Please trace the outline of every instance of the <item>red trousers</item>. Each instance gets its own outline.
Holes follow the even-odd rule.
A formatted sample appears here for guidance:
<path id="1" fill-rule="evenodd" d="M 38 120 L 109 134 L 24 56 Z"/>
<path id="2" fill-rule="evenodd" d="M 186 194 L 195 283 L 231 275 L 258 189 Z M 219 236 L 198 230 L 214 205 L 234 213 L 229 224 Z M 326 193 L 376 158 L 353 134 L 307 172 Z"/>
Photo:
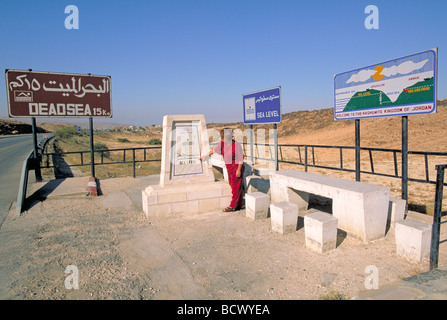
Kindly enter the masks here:
<path id="1" fill-rule="evenodd" d="M 231 187 L 232 191 L 232 199 L 230 205 L 233 208 L 239 209 L 243 206 L 244 196 L 243 173 L 244 175 L 244 164 L 241 168 L 241 173 L 240 177 L 236 177 L 236 172 L 238 168 L 238 164 L 227 164 L 226 166 L 228 174 L 229 183 Z"/>

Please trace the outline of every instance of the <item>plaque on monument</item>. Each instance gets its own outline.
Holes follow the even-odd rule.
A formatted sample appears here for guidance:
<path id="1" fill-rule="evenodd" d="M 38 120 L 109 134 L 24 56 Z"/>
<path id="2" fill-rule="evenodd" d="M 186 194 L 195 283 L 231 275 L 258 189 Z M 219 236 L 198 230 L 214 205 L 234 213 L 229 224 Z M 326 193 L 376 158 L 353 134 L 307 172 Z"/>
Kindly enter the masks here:
<path id="1" fill-rule="evenodd" d="M 202 164 L 199 158 L 200 156 L 200 144 L 199 121 L 191 121 L 189 122 L 174 122 L 172 132 L 173 136 L 172 147 L 172 154 L 173 158 L 171 162 L 171 178 L 192 175 L 202 174 L 203 172 Z"/>

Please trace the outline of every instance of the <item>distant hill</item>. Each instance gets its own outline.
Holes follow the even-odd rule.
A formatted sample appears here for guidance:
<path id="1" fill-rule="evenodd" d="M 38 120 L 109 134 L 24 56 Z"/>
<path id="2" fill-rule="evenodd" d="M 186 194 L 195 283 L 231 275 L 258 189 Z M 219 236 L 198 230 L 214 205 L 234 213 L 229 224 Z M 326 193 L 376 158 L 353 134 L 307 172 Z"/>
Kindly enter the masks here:
<path id="1" fill-rule="evenodd" d="M 22 134 L 25 134 L 32 133 L 32 126 L 29 124 L 24 123 L 16 121 L 4 120 L 0 120 L 0 135 Z M 39 126 L 37 126 L 37 132 L 40 133 L 44 133 L 49 132 Z"/>
<path id="2" fill-rule="evenodd" d="M 283 114 L 281 123 L 277 125 L 278 135 L 278 142 L 284 144 L 301 144 L 332 145 L 355 146 L 355 120 L 334 120 L 334 108 L 327 108 L 313 111 L 299 111 Z M 432 151 L 447 152 L 447 144 L 444 139 L 447 134 L 447 99 L 437 101 L 437 113 L 426 115 L 409 115 L 409 148 L 413 151 Z M 401 117 L 387 117 L 360 119 L 361 147 L 401 148 L 402 130 Z M 250 128 L 241 122 L 235 123 L 210 123 L 207 127 L 219 129 L 223 127 L 236 128 L 243 130 Z M 273 125 L 254 125 L 254 129 L 272 129 Z"/>

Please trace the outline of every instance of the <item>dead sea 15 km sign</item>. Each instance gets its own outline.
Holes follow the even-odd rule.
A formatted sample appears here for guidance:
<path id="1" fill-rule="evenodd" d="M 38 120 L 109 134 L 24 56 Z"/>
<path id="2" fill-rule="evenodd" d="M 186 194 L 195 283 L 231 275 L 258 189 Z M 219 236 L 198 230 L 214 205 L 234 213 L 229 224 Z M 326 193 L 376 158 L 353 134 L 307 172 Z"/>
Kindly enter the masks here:
<path id="1" fill-rule="evenodd" d="M 41 72 L 14 70 L 5 70 L 9 113 L 9 117 L 72 117 L 76 118 L 105 117 L 112 118 L 111 99 L 111 76 L 106 76 L 60 73 Z"/>
<path id="2" fill-rule="evenodd" d="M 436 113 L 437 53 L 437 48 L 433 49 L 362 68 L 334 75 L 334 95 L 335 101 L 334 116 L 335 120 L 351 119 L 390 116 L 404 116 L 418 114 Z"/>

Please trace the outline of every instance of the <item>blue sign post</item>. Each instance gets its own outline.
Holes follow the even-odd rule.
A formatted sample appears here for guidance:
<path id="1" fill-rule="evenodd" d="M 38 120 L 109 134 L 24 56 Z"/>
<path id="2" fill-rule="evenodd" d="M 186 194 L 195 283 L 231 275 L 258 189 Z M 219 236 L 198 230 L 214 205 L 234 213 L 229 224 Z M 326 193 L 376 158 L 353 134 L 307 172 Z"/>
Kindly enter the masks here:
<path id="1" fill-rule="evenodd" d="M 265 90 L 251 93 L 243 95 L 244 120 L 244 124 L 250 124 L 248 125 L 256 124 L 281 123 L 281 96 L 280 91 L 281 87 L 276 87 L 274 88 Z"/>
<path id="2" fill-rule="evenodd" d="M 281 123 L 281 95 L 280 91 L 281 87 L 277 87 L 269 89 L 246 94 L 243 95 L 244 125 L 250 125 L 250 142 L 251 164 L 254 165 L 253 152 L 253 124 L 268 124 L 273 123 L 274 129 L 274 142 L 275 164 L 275 169 L 277 172 L 278 168 L 277 127 L 277 123 Z"/>

